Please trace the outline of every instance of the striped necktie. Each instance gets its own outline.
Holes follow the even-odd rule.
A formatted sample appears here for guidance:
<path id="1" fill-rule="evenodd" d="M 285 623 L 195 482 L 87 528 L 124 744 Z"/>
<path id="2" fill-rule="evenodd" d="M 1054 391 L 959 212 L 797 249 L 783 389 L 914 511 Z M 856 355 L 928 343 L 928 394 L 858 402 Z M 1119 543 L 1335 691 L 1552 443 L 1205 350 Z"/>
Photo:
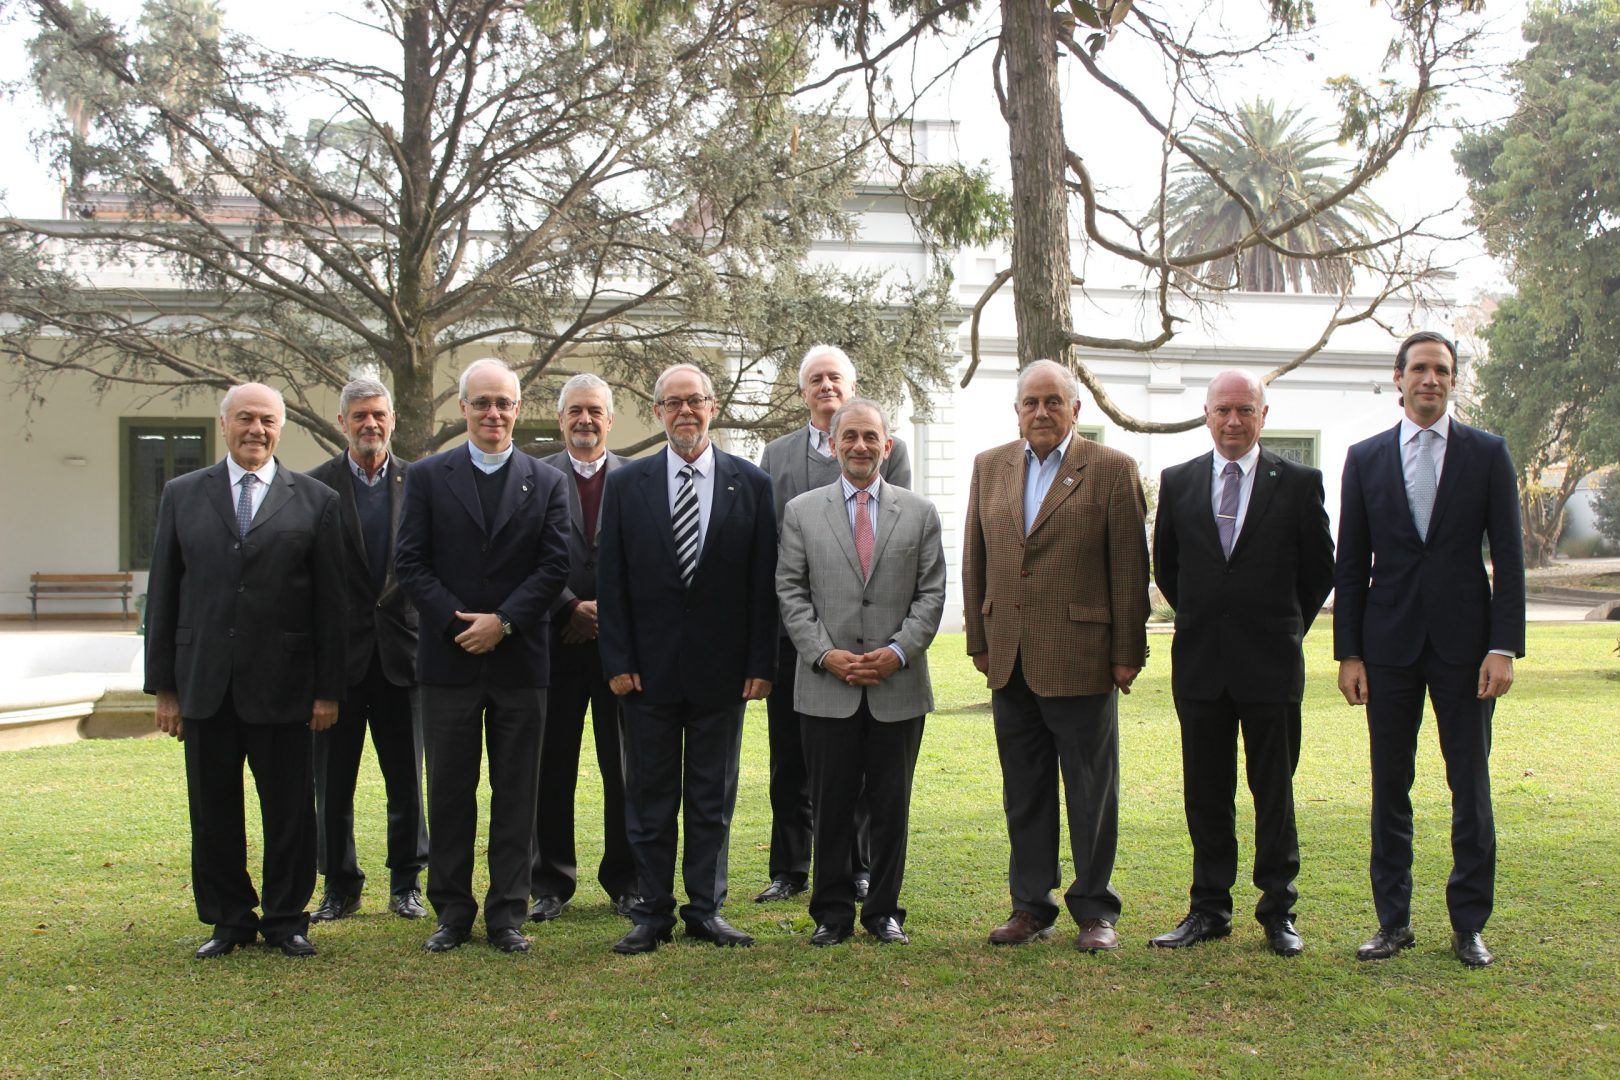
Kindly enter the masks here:
<path id="1" fill-rule="evenodd" d="M 699 506 L 693 482 L 694 471 L 691 465 L 685 465 L 679 471 L 681 482 L 676 495 L 672 518 L 672 524 L 677 557 L 683 584 L 689 587 L 694 577 L 698 558 L 699 526 Z"/>

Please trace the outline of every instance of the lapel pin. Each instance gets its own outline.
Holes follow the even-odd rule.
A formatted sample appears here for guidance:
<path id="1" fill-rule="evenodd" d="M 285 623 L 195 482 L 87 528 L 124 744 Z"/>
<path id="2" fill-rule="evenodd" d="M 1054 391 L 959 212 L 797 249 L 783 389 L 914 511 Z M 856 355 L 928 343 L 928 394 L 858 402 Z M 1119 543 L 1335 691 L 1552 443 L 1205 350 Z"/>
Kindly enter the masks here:
<path id="1" fill-rule="evenodd" d="M 735 485 L 728 485 L 727 489 L 728 492 L 736 490 Z"/>
<path id="2" fill-rule="evenodd" d="M 1274 478 L 1278 475 L 1275 469 L 1271 470 L 1268 470 L 1268 477 Z"/>
<path id="3" fill-rule="evenodd" d="M 526 492 L 529 490 L 527 483 L 521 484 L 521 491 Z"/>
<path id="4" fill-rule="evenodd" d="M 1063 482 L 1065 486 L 1072 486 L 1075 482 L 1073 477 L 1065 477 Z"/>

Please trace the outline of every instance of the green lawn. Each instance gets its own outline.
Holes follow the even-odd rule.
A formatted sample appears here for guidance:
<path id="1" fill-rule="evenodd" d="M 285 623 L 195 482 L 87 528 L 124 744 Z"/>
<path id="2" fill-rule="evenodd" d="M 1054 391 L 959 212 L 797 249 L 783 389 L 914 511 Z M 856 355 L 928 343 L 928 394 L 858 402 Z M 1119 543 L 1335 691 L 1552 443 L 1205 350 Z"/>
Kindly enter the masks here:
<path id="1" fill-rule="evenodd" d="M 748 898 L 764 884 L 769 821 L 764 711 L 749 719 L 732 847 L 732 921 L 760 939 L 752 950 L 725 951 L 680 940 L 648 957 L 618 958 L 608 948 L 626 927 L 590 882 L 561 920 L 537 929 L 532 953 L 508 958 L 478 941 L 444 957 L 420 949 L 431 926 L 387 916 L 378 889 L 355 917 L 313 932 L 320 956 L 297 963 L 261 947 L 205 964 L 190 957 L 205 935 L 188 897 L 189 853 L 181 753 L 170 741 L 97 742 L 0 755 L 0 1075 L 422 1076 L 534 1072 L 589 1076 L 1065 1075 L 1596 1075 L 1620 1074 L 1620 849 L 1619 664 L 1613 625 L 1534 626 L 1517 686 L 1496 712 L 1494 769 L 1500 857 L 1497 911 L 1486 938 L 1500 959 L 1489 971 L 1466 971 L 1450 956 L 1442 891 L 1449 862 L 1447 797 L 1431 724 L 1424 733 L 1417 790 L 1416 948 L 1385 964 L 1357 964 L 1352 950 L 1375 926 L 1367 884 L 1367 760 L 1363 714 L 1337 700 L 1325 626 L 1310 639 L 1305 748 L 1297 782 L 1303 862 L 1298 913 L 1307 952 L 1292 961 L 1270 956 L 1252 919 L 1240 918 L 1231 939 L 1172 954 L 1144 947 L 1183 915 L 1190 854 L 1181 815 L 1178 737 L 1168 687 L 1168 638 L 1155 636 L 1153 661 L 1122 708 L 1122 828 L 1115 884 L 1125 901 L 1119 952 L 1088 957 L 1067 947 L 1073 928 L 1045 945 L 993 950 L 983 938 L 1007 914 L 1006 849 L 987 692 L 951 636 L 933 650 L 941 710 L 929 719 L 917 775 L 907 889 L 912 947 L 876 947 L 862 935 L 837 949 L 812 950 L 803 903 L 755 907 Z M 369 757 L 362 770 L 360 852 L 373 881 L 384 880 L 382 786 Z M 599 792 L 593 770 L 581 780 L 582 862 L 595 863 Z M 1240 797 L 1240 836 L 1251 827 Z"/>

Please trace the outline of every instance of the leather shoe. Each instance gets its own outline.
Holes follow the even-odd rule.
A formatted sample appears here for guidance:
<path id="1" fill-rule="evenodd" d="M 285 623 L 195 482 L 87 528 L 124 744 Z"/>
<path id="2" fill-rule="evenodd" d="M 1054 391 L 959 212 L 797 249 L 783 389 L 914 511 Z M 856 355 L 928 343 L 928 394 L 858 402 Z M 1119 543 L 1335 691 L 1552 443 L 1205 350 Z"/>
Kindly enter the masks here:
<path id="1" fill-rule="evenodd" d="M 867 899 L 870 887 L 870 883 L 869 879 L 856 877 L 853 881 L 853 888 L 855 899 L 863 902 Z"/>
<path id="2" fill-rule="evenodd" d="M 721 917 L 717 915 L 697 922 L 687 922 L 685 932 L 687 936 L 712 943 L 719 947 L 750 946 L 755 943 L 753 937 L 732 927 Z"/>
<path id="3" fill-rule="evenodd" d="M 488 938 L 491 945 L 502 952 L 510 954 L 517 954 L 529 952 L 531 941 L 515 928 L 506 927 L 489 931 Z"/>
<path id="4" fill-rule="evenodd" d="M 650 925 L 638 924 L 611 947 L 614 952 L 624 955 L 632 955 L 654 952 L 660 943 L 669 943 L 672 939 L 671 930 L 656 930 Z"/>
<path id="5" fill-rule="evenodd" d="M 196 959 L 203 960 L 210 959 L 230 954 L 242 945 L 248 943 L 235 938 L 216 934 L 201 945 L 196 951 L 194 955 Z"/>
<path id="6" fill-rule="evenodd" d="M 392 913 L 407 919 L 416 919 L 425 917 L 427 912 L 422 900 L 422 895 L 418 889 L 411 889 L 391 896 L 388 903 L 388 910 Z"/>
<path id="7" fill-rule="evenodd" d="M 1481 968 L 1489 966 L 1494 963 L 1494 956 L 1486 946 L 1479 931 L 1454 931 L 1453 936 L 1453 950 L 1458 959 L 1466 966 L 1473 968 Z"/>
<path id="8" fill-rule="evenodd" d="M 1397 927 L 1381 927 L 1371 939 L 1359 947 L 1356 954 L 1357 959 L 1363 961 L 1384 960 L 1393 956 L 1402 949 L 1411 948 L 1415 943 L 1415 936 L 1410 925 Z"/>
<path id="9" fill-rule="evenodd" d="M 640 898 L 631 893 L 625 893 L 614 898 L 612 902 L 612 910 L 614 914 L 623 917 L 629 918 L 633 908 Z"/>
<path id="10" fill-rule="evenodd" d="M 989 935 L 989 943 L 993 945 L 1016 945 L 1027 944 L 1039 939 L 1050 936 L 1054 931 L 1051 922 L 1044 923 L 1034 914 L 1020 910 L 1015 910 L 1006 922 L 994 928 Z"/>
<path id="11" fill-rule="evenodd" d="M 305 935 L 296 933 L 273 943 L 285 956 L 297 958 L 310 957 L 316 955 L 317 950 Z"/>
<path id="12" fill-rule="evenodd" d="M 338 920 L 356 912 L 360 906 L 360 895 L 344 895 L 328 891 L 323 894 L 321 902 L 310 914 L 309 919 L 316 922 Z"/>
<path id="13" fill-rule="evenodd" d="M 1073 945 L 1078 951 L 1089 952 L 1112 950 L 1118 948 L 1119 944 L 1115 928 L 1110 921 L 1100 918 L 1088 918 L 1079 921 L 1079 932 Z"/>
<path id="14" fill-rule="evenodd" d="M 768 887 L 754 897 L 754 903 L 760 903 L 782 901 L 787 900 L 805 891 L 806 885 L 779 878 L 773 880 Z"/>
<path id="15" fill-rule="evenodd" d="M 1303 950 L 1303 939 L 1294 926 L 1290 917 L 1282 917 L 1269 921 L 1265 926 L 1268 948 L 1278 956 L 1287 957 L 1299 955 Z"/>
<path id="16" fill-rule="evenodd" d="M 471 935 L 469 930 L 441 923 L 426 941 L 424 947 L 427 952 L 440 953 L 451 951 L 468 941 Z"/>
<path id="17" fill-rule="evenodd" d="M 1171 931 L 1152 938 L 1148 943 L 1150 947 L 1171 949 L 1188 947 L 1203 941 L 1227 937 L 1231 931 L 1231 924 L 1204 912 L 1194 910 L 1188 913 L 1176 928 Z"/>
<path id="18" fill-rule="evenodd" d="M 899 922 L 892 915 L 867 925 L 867 933 L 880 943 L 885 944 L 910 944 L 910 939 L 904 932 Z"/>
<path id="19" fill-rule="evenodd" d="M 528 920 L 534 922 L 544 922 L 553 920 L 559 917 L 568 903 L 557 896 L 542 896 L 537 898 L 528 913 Z"/>
<path id="20" fill-rule="evenodd" d="M 810 945 L 818 947 L 826 947 L 841 944 L 849 938 L 853 931 L 852 925 L 840 923 L 823 923 L 818 925 L 809 940 Z"/>

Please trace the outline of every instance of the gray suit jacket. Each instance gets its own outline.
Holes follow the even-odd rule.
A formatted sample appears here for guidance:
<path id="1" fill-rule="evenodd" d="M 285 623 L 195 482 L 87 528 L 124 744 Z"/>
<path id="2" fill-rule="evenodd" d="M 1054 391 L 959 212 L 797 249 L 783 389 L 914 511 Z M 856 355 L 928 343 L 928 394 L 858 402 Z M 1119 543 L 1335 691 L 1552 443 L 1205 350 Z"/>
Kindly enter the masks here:
<path id="1" fill-rule="evenodd" d="M 811 716 L 848 717 L 858 710 L 864 689 L 872 716 L 879 721 L 897 721 L 922 716 L 934 707 L 926 653 L 940 625 L 946 594 L 946 570 L 938 512 L 929 500 L 890 483 L 880 488 L 877 530 L 869 577 L 862 577 L 840 482 L 795 497 L 785 509 L 776 578 L 783 624 L 798 653 L 794 703 L 797 711 Z M 834 648 L 865 654 L 892 642 L 905 653 L 906 665 L 879 685 L 867 688 L 846 685 L 816 664 L 821 657 Z"/>
<path id="2" fill-rule="evenodd" d="M 555 619 L 565 615 L 571 610 L 571 602 L 576 599 L 595 600 L 597 595 L 596 587 L 598 555 L 595 540 L 600 531 L 601 507 L 599 503 L 596 523 L 590 532 L 591 540 L 587 541 L 581 501 L 573 470 L 565 450 L 538 460 L 560 472 L 565 476 L 570 518 L 569 547 L 569 572 L 567 581 L 550 612 Z M 625 459 L 608 451 L 603 469 L 607 474 L 624 464 Z"/>

